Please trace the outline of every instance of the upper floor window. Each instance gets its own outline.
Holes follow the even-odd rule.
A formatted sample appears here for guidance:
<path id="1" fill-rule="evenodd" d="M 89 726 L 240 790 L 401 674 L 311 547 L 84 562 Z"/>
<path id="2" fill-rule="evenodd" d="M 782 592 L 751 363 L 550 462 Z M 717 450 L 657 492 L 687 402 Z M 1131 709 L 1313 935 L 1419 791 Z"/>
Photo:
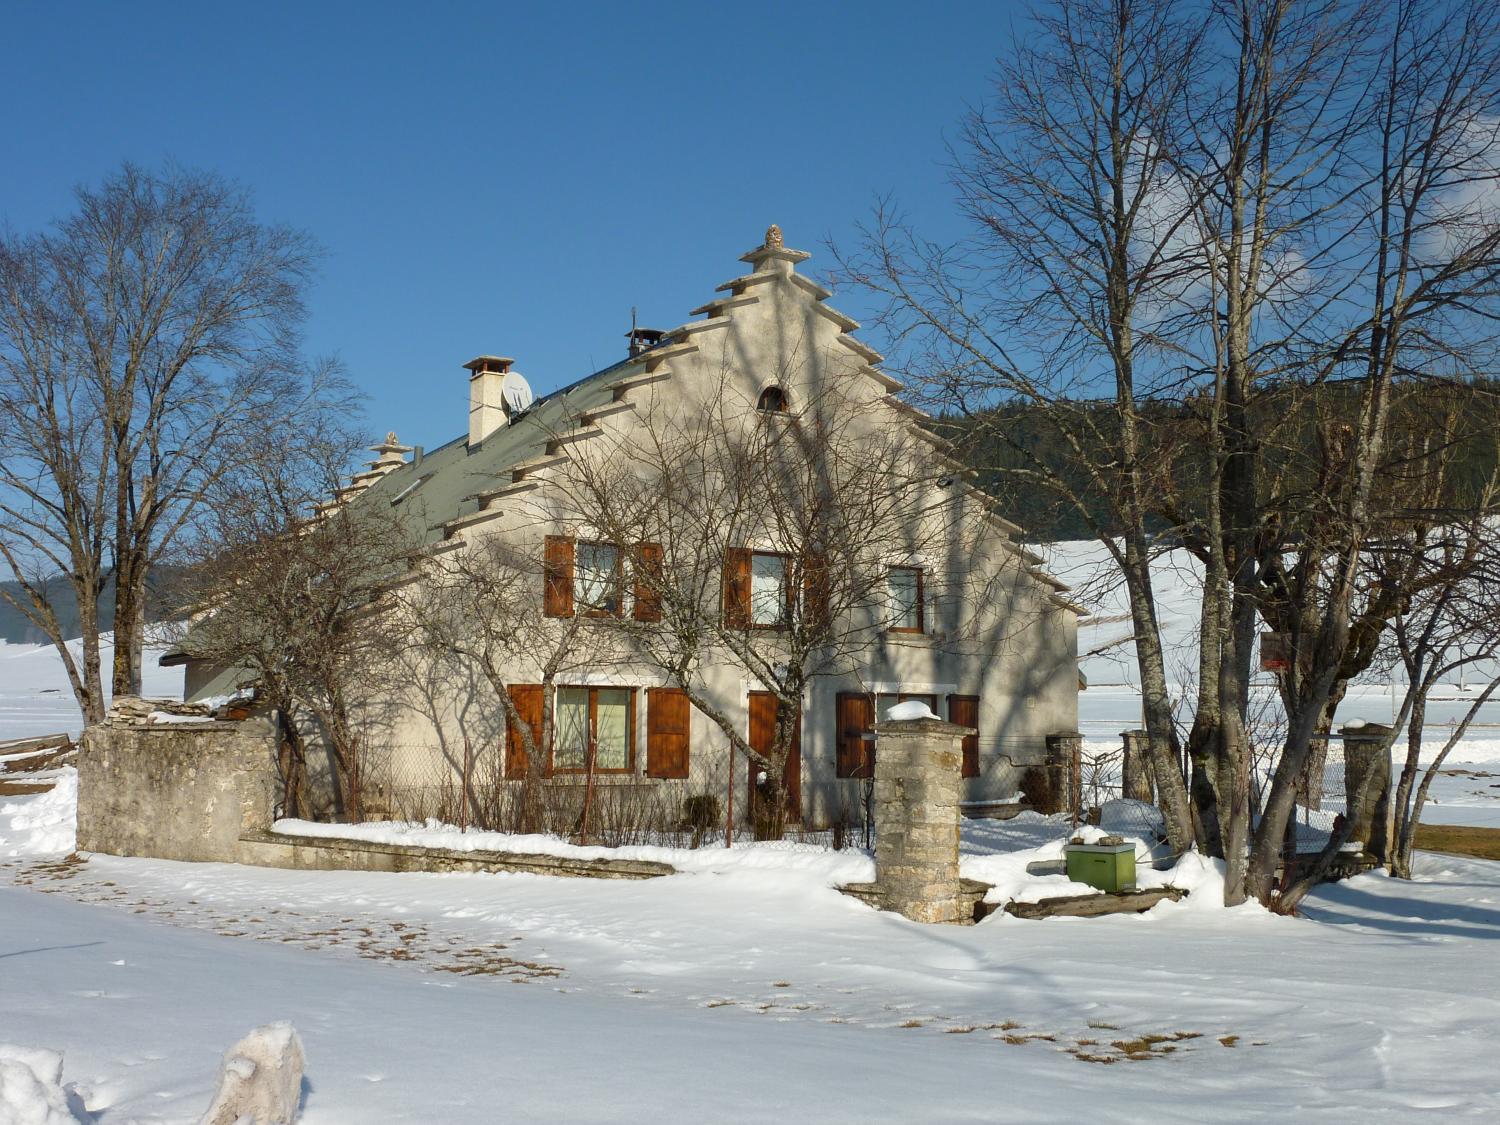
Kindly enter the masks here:
<path id="1" fill-rule="evenodd" d="M 924 633 L 923 592 L 923 572 L 919 567 L 890 567 L 887 578 L 888 626 L 892 632 Z"/>
<path id="2" fill-rule="evenodd" d="M 791 624 L 795 612 L 798 575 L 793 556 L 777 552 L 754 551 L 747 548 L 731 548 L 726 551 L 724 582 L 724 612 L 726 625 L 738 628 L 778 628 Z"/>
<path id="3" fill-rule="evenodd" d="M 545 537 L 544 570 L 544 613 L 549 617 L 572 617 L 575 613 L 593 617 L 630 617 L 637 621 L 660 621 L 662 612 L 663 551 L 660 543 L 640 542 L 629 548 L 606 542 L 576 541 L 570 536 L 550 535 Z"/>
<path id="4" fill-rule="evenodd" d="M 579 610 L 593 615 L 620 616 L 623 609 L 623 576 L 621 551 L 613 544 L 590 542 L 577 542 L 574 560 L 573 589 L 575 603 Z"/>
<path id="5" fill-rule="evenodd" d="M 753 552 L 751 556 L 750 575 L 750 620 L 752 625 L 765 626 L 778 626 L 788 622 L 791 615 L 791 592 L 788 582 L 788 557 L 780 553 Z"/>
<path id="6" fill-rule="evenodd" d="M 788 409 L 788 402 L 786 393 L 779 385 L 773 385 L 765 388 L 759 395 L 756 408 L 760 413 L 786 413 Z"/>

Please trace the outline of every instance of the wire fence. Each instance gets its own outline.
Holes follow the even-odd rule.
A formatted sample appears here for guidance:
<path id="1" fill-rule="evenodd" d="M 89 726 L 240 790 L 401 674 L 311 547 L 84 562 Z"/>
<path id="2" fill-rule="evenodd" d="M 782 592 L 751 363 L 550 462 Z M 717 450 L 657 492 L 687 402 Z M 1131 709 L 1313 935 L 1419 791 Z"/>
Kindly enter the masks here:
<path id="1" fill-rule="evenodd" d="M 1297 796 L 1285 850 L 1299 854 L 1321 852 L 1348 812 L 1357 778 L 1350 771 L 1344 744 L 1338 735 L 1313 741 L 1309 758 L 1297 785 Z M 1108 819 L 1110 829 L 1144 835 L 1161 829 L 1163 821 L 1148 780 L 1142 792 L 1151 795 L 1151 801 L 1125 800 L 1126 753 L 1123 736 L 1119 743 L 1091 738 L 1084 743 L 1078 781 L 1082 819 Z M 1250 783 L 1252 808 L 1257 819 L 1280 760 L 1280 746 L 1260 743 L 1252 756 Z"/>
<path id="2" fill-rule="evenodd" d="M 509 833 L 542 833 L 609 846 L 649 845 L 693 847 L 765 836 L 743 806 L 728 810 L 724 778 L 695 781 L 654 779 L 637 775 L 553 776 L 537 785 L 506 778 L 503 747 L 459 749 L 429 744 L 388 745 L 368 755 L 363 771 L 366 818 L 422 822 L 430 819 L 462 828 Z M 1109 831 L 1149 839 L 1163 837 L 1163 820 L 1149 782 L 1126 799 L 1126 753 L 1122 740 L 1085 739 L 1071 789 L 1077 796 L 1076 820 L 1100 824 Z M 1334 737 L 1316 744 L 1300 785 L 1288 850 L 1301 853 L 1321 851 L 1347 811 L 1349 776 L 1342 742 Z M 788 839 L 836 847 L 872 845 L 874 827 L 866 787 L 853 783 L 848 798 L 817 828 L 793 822 L 784 826 Z M 983 738 L 980 759 L 1009 771 L 1010 801 L 1025 802 L 1024 778 L 1047 753 L 1043 737 Z M 1276 766 L 1279 749 L 1269 748 L 1253 756 L 1250 797 L 1258 810 Z"/>
<path id="3" fill-rule="evenodd" d="M 367 819 L 418 822 L 433 820 L 459 828 L 513 834 L 544 834 L 589 844 L 615 847 L 643 845 L 690 848 L 772 838 L 839 848 L 859 845 L 865 841 L 854 801 L 847 813 L 820 827 L 766 816 L 764 808 L 748 807 L 742 790 L 729 805 L 724 776 L 695 781 L 603 772 L 518 779 L 506 775 L 503 749 L 456 751 L 433 745 L 388 746 L 371 754 L 365 768 L 364 804 Z"/>

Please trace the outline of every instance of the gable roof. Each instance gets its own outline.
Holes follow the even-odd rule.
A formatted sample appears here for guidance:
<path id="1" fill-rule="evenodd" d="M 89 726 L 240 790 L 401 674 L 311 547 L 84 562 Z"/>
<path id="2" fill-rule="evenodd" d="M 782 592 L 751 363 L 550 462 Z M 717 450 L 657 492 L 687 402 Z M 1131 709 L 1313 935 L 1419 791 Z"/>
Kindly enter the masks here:
<path id="1" fill-rule="evenodd" d="M 931 416 L 894 396 L 903 384 L 878 368 L 882 355 L 850 335 L 860 324 L 825 303 L 831 292 L 794 270 L 811 255 L 782 245 L 779 229 L 772 227 L 763 245 L 741 256 L 753 269 L 716 287 L 723 295 L 691 311 L 705 316 L 662 333 L 658 344 L 535 399 L 527 409 L 471 445 L 466 434 L 386 472 L 357 475 L 354 486 L 341 491 L 337 502 L 363 504 L 390 503 L 416 543 L 434 553 L 463 546 L 462 529 L 503 515 L 503 497 L 538 487 L 530 475 L 560 461 L 563 447 L 592 433 L 592 418 L 629 409 L 630 388 L 670 377 L 670 359 L 698 349 L 695 336 L 729 324 L 735 308 L 758 302 L 758 287 L 786 279 L 810 301 L 813 309 L 838 327 L 837 342 L 857 358 L 856 372 L 877 382 L 915 431 L 947 455 L 952 446 L 924 424 Z M 1045 587 L 1049 602 L 1083 616 L 1089 611 L 1063 596 L 1068 587 L 1039 567 L 1042 559 L 1009 538 L 1020 530 L 995 510 L 993 499 L 972 484 L 963 487 L 979 501 L 981 511 L 1004 532 L 1004 544 L 1026 573 Z M 950 456 L 944 456 L 958 474 L 968 469 Z"/>
<path id="2" fill-rule="evenodd" d="M 384 475 L 358 494 L 354 503 L 374 503 L 384 499 L 399 510 L 415 542 L 432 546 L 450 538 L 458 528 L 484 518 L 485 505 L 524 482 L 526 470 L 550 463 L 549 446 L 591 416 L 616 404 L 615 380 L 642 366 L 649 352 L 600 370 L 539 398 L 524 412 L 471 447 L 466 433 Z"/>

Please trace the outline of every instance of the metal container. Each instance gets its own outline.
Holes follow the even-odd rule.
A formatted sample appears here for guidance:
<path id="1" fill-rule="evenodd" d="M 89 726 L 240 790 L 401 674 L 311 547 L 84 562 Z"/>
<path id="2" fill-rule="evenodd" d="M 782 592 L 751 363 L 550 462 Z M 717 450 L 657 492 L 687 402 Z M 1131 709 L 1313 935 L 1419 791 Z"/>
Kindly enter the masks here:
<path id="1" fill-rule="evenodd" d="M 1076 839 L 1064 846 L 1068 879 L 1111 893 L 1135 889 L 1136 877 L 1135 844 L 1114 836 L 1106 836 L 1097 843 L 1088 844 Z"/>

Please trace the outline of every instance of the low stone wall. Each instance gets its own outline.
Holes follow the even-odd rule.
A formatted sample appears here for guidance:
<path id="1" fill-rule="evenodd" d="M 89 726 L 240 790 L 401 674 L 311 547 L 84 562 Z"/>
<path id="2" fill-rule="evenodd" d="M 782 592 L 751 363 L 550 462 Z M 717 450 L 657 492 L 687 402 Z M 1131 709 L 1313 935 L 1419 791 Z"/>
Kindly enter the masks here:
<path id="1" fill-rule="evenodd" d="M 643 879 L 672 874 L 677 870 L 668 864 L 654 861 L 619 859 L 581 859 L 540 854 L 487 851 L 464 851 L 316 836 L 302 836 L 263 831 L 247 833 L 239 839 L 242 862 L 270 867 L 306 870 L 344 870 L 390 872 L 520 872 L 558 876 L 615 879 Z"/>
<path id="2" fill-rule="evenodd" d="M 260 721 L 155 724 L 110 720 L 86 729 L 79 758 L 78 849 L 109 854 L 193 861 L 239 862 L 241 834 L 270 827 L 274 795 L 275 739 L 270 724 Z"/>

